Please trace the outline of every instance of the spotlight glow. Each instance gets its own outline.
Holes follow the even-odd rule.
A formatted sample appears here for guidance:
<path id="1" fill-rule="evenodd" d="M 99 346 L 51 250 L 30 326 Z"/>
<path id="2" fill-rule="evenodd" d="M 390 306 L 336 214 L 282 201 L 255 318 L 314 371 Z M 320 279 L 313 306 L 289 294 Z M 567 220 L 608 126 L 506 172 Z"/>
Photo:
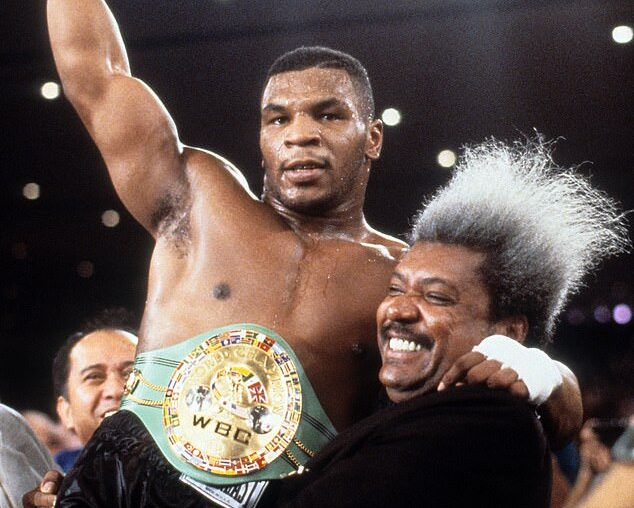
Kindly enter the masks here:
<path id="1" fill-rule="evenodd" d="M 613 308 L 612 316 L 615 322 L 622 325 L 628 324 L 632 318 L 632 310 L 629 305 L 625 304 L 618 304 Z"/>
<path id="2" fill-rule="evenodd" d="M 634 36 L 633 30 L 630 26 L 623 25 L 615 27 L 612 31 L 612 37 L 615 42 L 621 44 L 625 44 L 631 42 Z"/>
<path id="3" fill-rule="evenodd" d="M 401 112 L 394 108 L 388 108 L 383 111 L 381 117 L 383 122 L 388 126 L 393 126 L 398 125 L 401 121 Z"/>
<path id="4" fill-rule="evenodd" d="M 49 100 L 53 100 L 58 98 L 60 94 L 60 86 L 55 82 L 47 82 L 42 85 L 41 90 L 41 94 L 45 99 Z"/>
<path id="5" fill-rule="evenodd" d="M 455 164 L 456 160 L 456 154 L 452 150 L 446 149 L 440 152 L 437 157 L 437 161 L 440 166 L 446 168 L 450 168 Z"/>
<path id="6" fill-rule="evenodd" d="M 104 226 L 111 228 L 115 227 L 119 224 L 120 220 L 120 216 L 118 212 L 110 209 L 103 212 L 101 219 Z"/>
<path id="7" fill-rule="evenodd" d="M 596 321 L 603 324 L 607 323 L 611 320 L 612 314 L 610 310 L 607 306 L 603 305 L 598 305 L 594 310 L 593 314 Z"/>
<path id="8" fill-rule="evenodd" d="M 31 200 L 37 200 L 40 196 L 40 186 L 36 183 L 32 182 L 26 184 L 23 188 L 23 195 L 26 199 Z"/>

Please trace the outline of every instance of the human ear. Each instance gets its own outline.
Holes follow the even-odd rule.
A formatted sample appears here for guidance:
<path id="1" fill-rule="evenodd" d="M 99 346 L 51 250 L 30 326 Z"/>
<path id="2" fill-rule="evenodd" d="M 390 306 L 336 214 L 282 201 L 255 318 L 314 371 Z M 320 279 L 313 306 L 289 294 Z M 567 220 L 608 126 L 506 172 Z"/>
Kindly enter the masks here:
<path id="1" fill-rule="evenodd" d="M 69 403 L 64 397 L 60 395 L 57 400 L 56 406 L 56 410 L 60 420 L 66 429 L 73 431 L 75 430 L 74 421 L 72 415 L 71 408 Z"/>
<path id="2" fill-rule="evenodd" d="M 366 145 L 365 154 L 369 159 L 374 160 L 379 158 L 382 146 L 383 136 L 383 124 L 381 120 L 377 119 L 370 122 L 368 129 L 368 135 Z"/>
<path id="3" fill-rule="evenodd" d="M 528 321 L 526 315 L 517 315 L 505 318 L 498 321 L 494 324 L 493 329 L 494 334 L 504 335 L 522 343 L 524 342 L 528 333 Z"/>

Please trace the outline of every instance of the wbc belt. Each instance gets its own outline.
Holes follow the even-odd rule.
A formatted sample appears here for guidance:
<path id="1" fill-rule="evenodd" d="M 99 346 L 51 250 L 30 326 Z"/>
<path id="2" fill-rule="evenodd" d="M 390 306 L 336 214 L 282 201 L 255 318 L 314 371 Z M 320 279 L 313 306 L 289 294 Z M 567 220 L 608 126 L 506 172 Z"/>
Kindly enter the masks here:
<path id="1" fill-rule="evenodd" d="M 135 367 L 127 381 L 121 408 L 134 413 L 140 418 L 167 460 L 181 473 L 209 485 L 226 486 L 249 482 L 278 479 L 298 470 L 318 450 L 336 435 L 336 430 L 325 413 L 297 357 L 288 344 L 274 332 L 256 324 L 236 324 L 212 330 L 170 347 L 139 354 L 135 361 Z"/>

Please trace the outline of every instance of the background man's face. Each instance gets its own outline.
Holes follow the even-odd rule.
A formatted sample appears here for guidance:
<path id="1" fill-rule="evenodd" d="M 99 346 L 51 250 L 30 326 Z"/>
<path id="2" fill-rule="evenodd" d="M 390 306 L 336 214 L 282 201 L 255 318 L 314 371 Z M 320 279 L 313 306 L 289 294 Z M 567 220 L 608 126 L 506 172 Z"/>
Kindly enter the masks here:
<path id="1" fill-rule="evenodd" d="M 57 409 L 61 420 L 68 428 L 75 431 L 82 443 L 86 443 L 100 424 L 106 414 L 118 410 L 127 376 L 131 369 L 135 354 L 135 345 L 128 333 L 114 330 L 101 330 L 85 335 L 71 350 L 69 375 L 67 384 L 68 400 L 62 397 L 58 399 Z"/>
<path id="2" fill-rule="evenodd" d="M 483 254 L 461 246 L 440 243 L 420 242 L 415 244 L 399 264 L 390 280 L 389 292 L 377 311 L 378 341 L 383 364 L 380 370 L 379 379 L 386 387 L 388 395 L 393 402 L 401 402 L 436 389 L 443 375 L 454 362 L 492 332 L 493 323 L 489 322 L 489 296 L 479 274 L 479 268 L 484 259 Z"/>
<path id="3" fill-rule="evenodd" d="M 263 92 L 260 137 L 260 144 L 265 170 L 265 192 L 289 209 L 301 212 L 320 213 L 346 204 L 350 200 L 363 199 L 368 176 L 368 167 L 364 164 L 366 157 L 377 158 L 380 149 L 381 133 L 379 122 L 371 123 L 362 115 L 358 95 L 347 72 L 340 69 L 309 68 L 301 71 L 291 71 L 272 76 Z"/>

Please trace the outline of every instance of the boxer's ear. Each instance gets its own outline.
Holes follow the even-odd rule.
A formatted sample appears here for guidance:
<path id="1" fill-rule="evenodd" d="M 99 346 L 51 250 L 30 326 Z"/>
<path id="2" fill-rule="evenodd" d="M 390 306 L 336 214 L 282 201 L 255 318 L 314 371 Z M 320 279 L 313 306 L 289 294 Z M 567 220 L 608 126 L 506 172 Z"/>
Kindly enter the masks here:
<path id="1" fill-rule="evenodd" d="M 383 137 L 383 124 L 381 120 L 377 119 L 369 122 L 365 153 L 366 157 L 372 160 L 375 160 L 379 158 L 381 152 Z"/>
<path id="2" fill-rule="evenodd" d="M 521 343 L 525 342 L 528 332 L 528 318 L 524 315 L 518 315 L 516 316 L 511 316 L 500 320 L 495 323 L 493 327 L 493 334 L 498 334 L 507 336 Z"/>

